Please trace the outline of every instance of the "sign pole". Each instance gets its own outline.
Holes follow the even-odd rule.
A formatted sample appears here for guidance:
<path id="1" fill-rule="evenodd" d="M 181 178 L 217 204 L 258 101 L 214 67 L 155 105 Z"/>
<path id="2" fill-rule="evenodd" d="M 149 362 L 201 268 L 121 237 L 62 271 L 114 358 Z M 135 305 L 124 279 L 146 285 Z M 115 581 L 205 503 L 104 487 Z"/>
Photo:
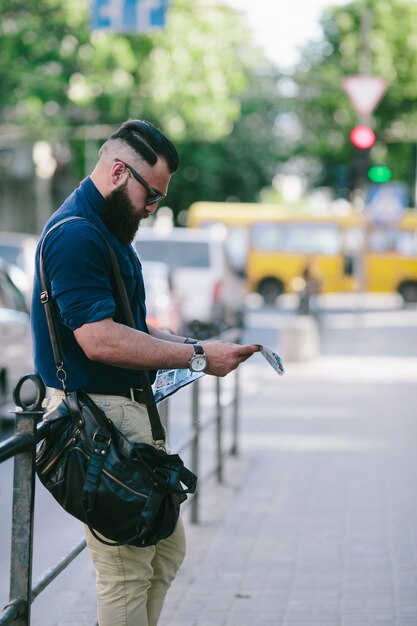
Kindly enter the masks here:
<path id="1" fill-rule="evenodd" d="M 414 189 L 414 205 L 417 210 L 417 143 L 414 144 L 415 152 L 415 170 Z"/>
<path id="2" fill-rule="evenodd" d="M 363 126 L 371 126 L 371 116 L 386 90 L 386 83 L 380 78 L 371 75 L 372 70 L 371 41 L 373 16 L 369 8 L 364 8 L 361 20 L 360 34 L 361 40 L 361 49 L 359 61 L 359 75 L 346 77 L 343 82 L 343 87 L 358 115 Z M 363 295 L 366 289 L 366 257 L 368 246 L 368 221 L 366 212 L 362 210 L 360 250 L 356 262 L 355 274 L 357 279 L 357 293 Z M 365 210 L 365 199 L 368 167 L 369 163 L 369 148 L 363 149 L 358 147 L 356 158 L 356 187 L 361 197 L 361 208 Z"/>

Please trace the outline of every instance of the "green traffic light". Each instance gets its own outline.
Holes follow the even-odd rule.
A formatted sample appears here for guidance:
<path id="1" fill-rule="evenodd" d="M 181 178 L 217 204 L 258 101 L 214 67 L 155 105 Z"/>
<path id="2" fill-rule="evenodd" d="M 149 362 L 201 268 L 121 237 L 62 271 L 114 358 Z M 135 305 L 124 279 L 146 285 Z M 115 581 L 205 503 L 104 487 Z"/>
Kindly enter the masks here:
<path id="1" fill-rule="evenodd" d="M 392 176 L 392 173 L 389 167 L 380 165 L 378 165 L 370 168 L 368 172 L 368 176 L 371 181 L 375 183 L 385 183 L 391 180 Z"/>

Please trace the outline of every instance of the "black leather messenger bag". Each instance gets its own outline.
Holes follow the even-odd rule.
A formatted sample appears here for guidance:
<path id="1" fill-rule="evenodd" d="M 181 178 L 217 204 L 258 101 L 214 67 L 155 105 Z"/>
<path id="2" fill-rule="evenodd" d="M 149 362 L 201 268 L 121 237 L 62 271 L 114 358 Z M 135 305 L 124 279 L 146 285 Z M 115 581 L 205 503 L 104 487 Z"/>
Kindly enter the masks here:
<path id="1" fill-rule="evenodd" d="M 82 218 L 72 217 L 60 221 L 47 232 L 41 245 L 40 256 L 41 298 L 45 309 L 58 378 L 66 395 L 56 408 L 45 415 L 44 420 L 49 426 L 48 434 L 38 447 L 36 455 L 36 471 L 42 483 L 66 511 L 87 525 L 94 536 L 103 543 L 116 546 L 128 544 L 142 547 L 152 545 L 174 533 L 180 511 L 180 506 L 187 498 L 187 494 L 195 492 L 197 477 L 186 468 L 178 455 L 165 453 L 165 434 L 146 372 L 139 372 L 155 445 L 133 443 L 124 437 L 102 411 L 83 390 L 67 392 L 65 369 L 56 329 L 54 304 L 48 291 L 43 270 L 42 256 L 45 239 L 50 232 L 67 222 Z M 117 290 L 129 326 L 135 327 L 134 319 L 115 253 L 105 236 L 97 229 L 110 251 Z"/>

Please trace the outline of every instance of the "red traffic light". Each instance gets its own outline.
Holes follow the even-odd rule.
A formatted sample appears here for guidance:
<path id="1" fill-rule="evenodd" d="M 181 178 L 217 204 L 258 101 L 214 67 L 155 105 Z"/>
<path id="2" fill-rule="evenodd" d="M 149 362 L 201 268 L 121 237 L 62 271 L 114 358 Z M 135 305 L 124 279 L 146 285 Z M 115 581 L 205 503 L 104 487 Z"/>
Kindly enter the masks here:
<path id="1" fill-rule="evenodd" d="M 372 129 L 367 126 L 362 125 L 356 127 L 351 131 L 350 136 L 351 141 L 354 146 L 360 149 L 368 149 L 372 147 L 375 142 L 376 138 L 374 133 Z"/>

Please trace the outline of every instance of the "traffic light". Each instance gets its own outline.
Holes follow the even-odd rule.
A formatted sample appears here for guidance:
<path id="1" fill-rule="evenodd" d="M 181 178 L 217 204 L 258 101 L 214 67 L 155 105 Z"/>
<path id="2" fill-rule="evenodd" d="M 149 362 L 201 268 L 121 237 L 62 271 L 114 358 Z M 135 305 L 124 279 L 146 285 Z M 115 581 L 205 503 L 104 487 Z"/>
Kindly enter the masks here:
<path id="1" fill-rule="evenodd" d="M 385 183 L 390 181 L 392 177 L 392 173 L 391 169 L 387 166 L 381 165 L 376 165 L 371 167 L 368 171 L 368 177 L 372 182 L 377 183 Z"/>
<path id="2" fill-rule="evenodd" d="M 375 134 L 371 128 L 365 125 L 361 125 L 356 127 L 351 131 L 350 136 L 351 141 L 354 146 L 362 150 L 365 150 L 371 148 L 375 142 L 376 139 Z"/>

